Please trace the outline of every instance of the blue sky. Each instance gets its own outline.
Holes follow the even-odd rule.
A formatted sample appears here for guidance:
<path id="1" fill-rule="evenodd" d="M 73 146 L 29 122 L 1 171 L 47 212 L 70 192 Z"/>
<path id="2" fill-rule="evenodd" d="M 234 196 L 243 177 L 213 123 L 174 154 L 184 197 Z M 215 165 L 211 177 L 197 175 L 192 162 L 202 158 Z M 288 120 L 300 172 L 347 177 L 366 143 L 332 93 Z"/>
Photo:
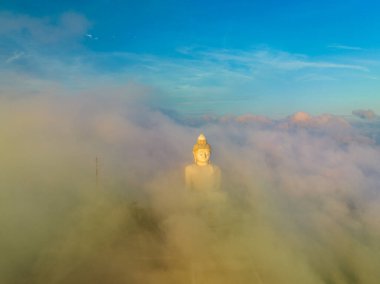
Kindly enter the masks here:
<path id="1" fill-rule="evenodd" d="M 2 94 L 14 90 L 24 92 L 48 90 L 54 85 L 74 92 L 99 87 L 110 87 L 134 84 L 146 87 L 150 99 L 147 103 L 155 107 L 171 109 L 186 114 L 232 114 L 251 113 L 272 116 L 285 116 L 297 111 L 304 111 L 312 113 L 350 114 L 353 109 L 371 109 L 380 113 L 380 19 L 378 15 L 380 4 L 376 1 L 201 1 L 152 0 L 148 1 L 24 1 L 3 1 L 0 5 L 0 71 L 2 75 L 0 90 Z"/>

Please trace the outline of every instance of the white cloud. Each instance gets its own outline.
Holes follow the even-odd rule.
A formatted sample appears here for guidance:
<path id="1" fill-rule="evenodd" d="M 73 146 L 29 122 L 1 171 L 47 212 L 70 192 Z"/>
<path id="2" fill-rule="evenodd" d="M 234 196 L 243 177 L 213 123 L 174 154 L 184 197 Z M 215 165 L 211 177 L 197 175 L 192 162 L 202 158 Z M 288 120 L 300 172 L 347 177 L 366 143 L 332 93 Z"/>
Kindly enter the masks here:
<path id="1" fill-rule="evenodd" d="M 122 84 L 126 82 L 136 82 L 151 86 L 157 94 L 156 99 L 152 99 L 152 105 L 164 101 L 165 106 L 190 112 L 202 101 L 206 106 L 200 111 L 206 112 L 216 106 L 223 114 L 228 111 L 228 105 L 236 105 L 235 111 L 242 107 L 246 113 L 252 105 L 252 111 L 256 112 L 261 108 L 255 101 L 261 101 L 263 105 L 272 100 L 276 100 L 281 96 L 297 96 L 305 91 L 306 84 L 313 98 L 325 96 L 317 93 L 321 81 L 326 87 L 326 96 L 333 97 L 334 87 L 339 84 L 343 88 L 365 78 L 377 78 L 375 59 L 367 61 L 352 57 L 314 57 L 301 54 L 294 54 L 268 48 L 259 48 L 248 50 L 209 49 L 200 47 L 181 48 L 176 56 L 165 56 L 127 52 L 93 52 L 82 45 L 83 39 L 96 40 L 97 36 L 89 31 L 90 23 L 84 16 L 76 13 L 67 13 L 54 17 L 41 18 L 2 12 L 0 16 L 0 33 L 9 44 L 0 54 L 0 61 L 8 63 L 0 66 L 2 73 L 12 72 L 37 80 L 50 80 L 70 88 L 83 88 L 89 84 L 95 85 Z M 288 109 L 280 114 L 293 112 L 297 109 Z M 21 88 L 21 84 L 15 84 L 14 88 Z M 350 111 L 352 107 L 344 107 Z M 346 84 L 348 77 L 351 81 Z M 7 82 L 7 87 L 12 83 Z"/>
<path id="2" fill-rule="evenodd" d="M 329 48 L 345 50 L 358 51 L 364 50 L 363 49 L 363 48 L 355 46 L 351 46 L 338 44 L 332 44 L 328 46 Z"/>
<path id="3" fill-rule="evenodd" d="M 291 70 L 297 70 L 306 68 L 317 69 L 349 69 L 361 71 L 369 71 L 367 67 L 362 65 L 340 63 L 334 62 L 313 60 L 304 55 L 294 54 L 283 52 L 264 50 L 258 50 L 250 52 L 245 52 L 230 50 L 219 51 L 215 51 L 202 53 L 204 56 L 221 61 L 229 61 L 243 64 L 252 67 L 259 63 L 276 69 Z"/>
<path id="4" fill-rule="evenodd" d="M 13 55 L 12 55 L 5 60 L 6 63 L 12 63 L 12 62 L 17 60 L 23 57 L 24 55 L 25 57 L 25 53 L 23 52 L 14 52 Z"/>
<path id="5" fill-rule="evenodd" d="M 358 109 L 360 110 L 353 110 L 352 113 L 353 115 L 363 119 L 368 119 L 370 120 L 376 118 L 376 113 L 375 115 L 374 111 L 367 109 L 369 110 L 364 110 Z"/>
<path id="6" fill-rule="evenodd" d="M 96 40 L 100 39 L 99 38 L 91 34 L 86 34 L 85 36 L 90 39 Z"/>
<path id="7" fill-rule="evenodd" d="M 8 12 L 0 12 L 0 35 L 2 35 L 3 39 L 12 39 L 13 44 L 18 44 L 20 48 L 30 48 L 35 45 L 54 44 L 61 44 L 69 40 L 79 38 L 84 35 L 90 26 L 90 22 L 82 15 L 74 12 L 68 12 L 61 14 L 58 18 L 48 17 L 39 18 L 21 14 L 16 14 Z"/>

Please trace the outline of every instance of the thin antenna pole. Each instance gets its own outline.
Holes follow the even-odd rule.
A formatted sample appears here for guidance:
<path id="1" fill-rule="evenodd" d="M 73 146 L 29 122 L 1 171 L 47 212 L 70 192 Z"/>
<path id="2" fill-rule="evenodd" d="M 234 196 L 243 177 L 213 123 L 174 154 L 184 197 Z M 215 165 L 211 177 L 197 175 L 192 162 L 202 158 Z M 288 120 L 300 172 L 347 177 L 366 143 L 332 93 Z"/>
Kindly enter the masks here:
<path id="1" fill-rule="evenodd" d="M 100 186 L 99 185 L 99 163 L 97 155 L 96 158 L 96 162 L 95 160 L 96 164 L 96 187 Z"/>

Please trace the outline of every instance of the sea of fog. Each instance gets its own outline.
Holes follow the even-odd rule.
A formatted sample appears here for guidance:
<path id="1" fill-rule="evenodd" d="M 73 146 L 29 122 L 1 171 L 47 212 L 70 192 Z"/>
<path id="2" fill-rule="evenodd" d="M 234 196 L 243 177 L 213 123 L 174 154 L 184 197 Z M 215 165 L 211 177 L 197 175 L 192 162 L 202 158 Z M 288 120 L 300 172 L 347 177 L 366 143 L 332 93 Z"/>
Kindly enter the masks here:
<path id="1" fill-rule="evenodd" d="M 378 283 L 380 276 L 380 121 L 378 117 L 341 117 L 330 115 L 311 116 L 303 112 L 276 120 L 254 115 L 188 118 L 176 116 L 115 94 L 73 96 L 45 95 L 6 97 L 0 98 L 0 283 L 116 283 Z M 200 132 L 205 133 L 212 148 L 212 162 L 221 168 L 223 203 L 199 199 L 196 206 L 191 202 L 192 196 L 184 188 L 184 166 L 193 162 L 192 148 Z"/>

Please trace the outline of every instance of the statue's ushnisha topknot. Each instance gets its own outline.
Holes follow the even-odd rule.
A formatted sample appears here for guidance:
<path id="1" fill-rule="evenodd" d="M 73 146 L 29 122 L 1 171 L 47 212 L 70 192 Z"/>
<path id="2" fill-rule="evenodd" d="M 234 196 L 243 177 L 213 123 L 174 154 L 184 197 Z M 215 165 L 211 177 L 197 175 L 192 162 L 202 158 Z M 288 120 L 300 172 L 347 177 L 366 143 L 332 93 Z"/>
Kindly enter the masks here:
<path id="1" fill-rule="evenodd" d="M 211 147 L 207 142 L 207 140 L 204 134 L 202 133 L 198 136 L 197 141 L 198 142 L 194 145 L 193 149 L 193 153 L 196 153 L 197 150 L 202 149 L 208 149 L 211 153 Z"/>

